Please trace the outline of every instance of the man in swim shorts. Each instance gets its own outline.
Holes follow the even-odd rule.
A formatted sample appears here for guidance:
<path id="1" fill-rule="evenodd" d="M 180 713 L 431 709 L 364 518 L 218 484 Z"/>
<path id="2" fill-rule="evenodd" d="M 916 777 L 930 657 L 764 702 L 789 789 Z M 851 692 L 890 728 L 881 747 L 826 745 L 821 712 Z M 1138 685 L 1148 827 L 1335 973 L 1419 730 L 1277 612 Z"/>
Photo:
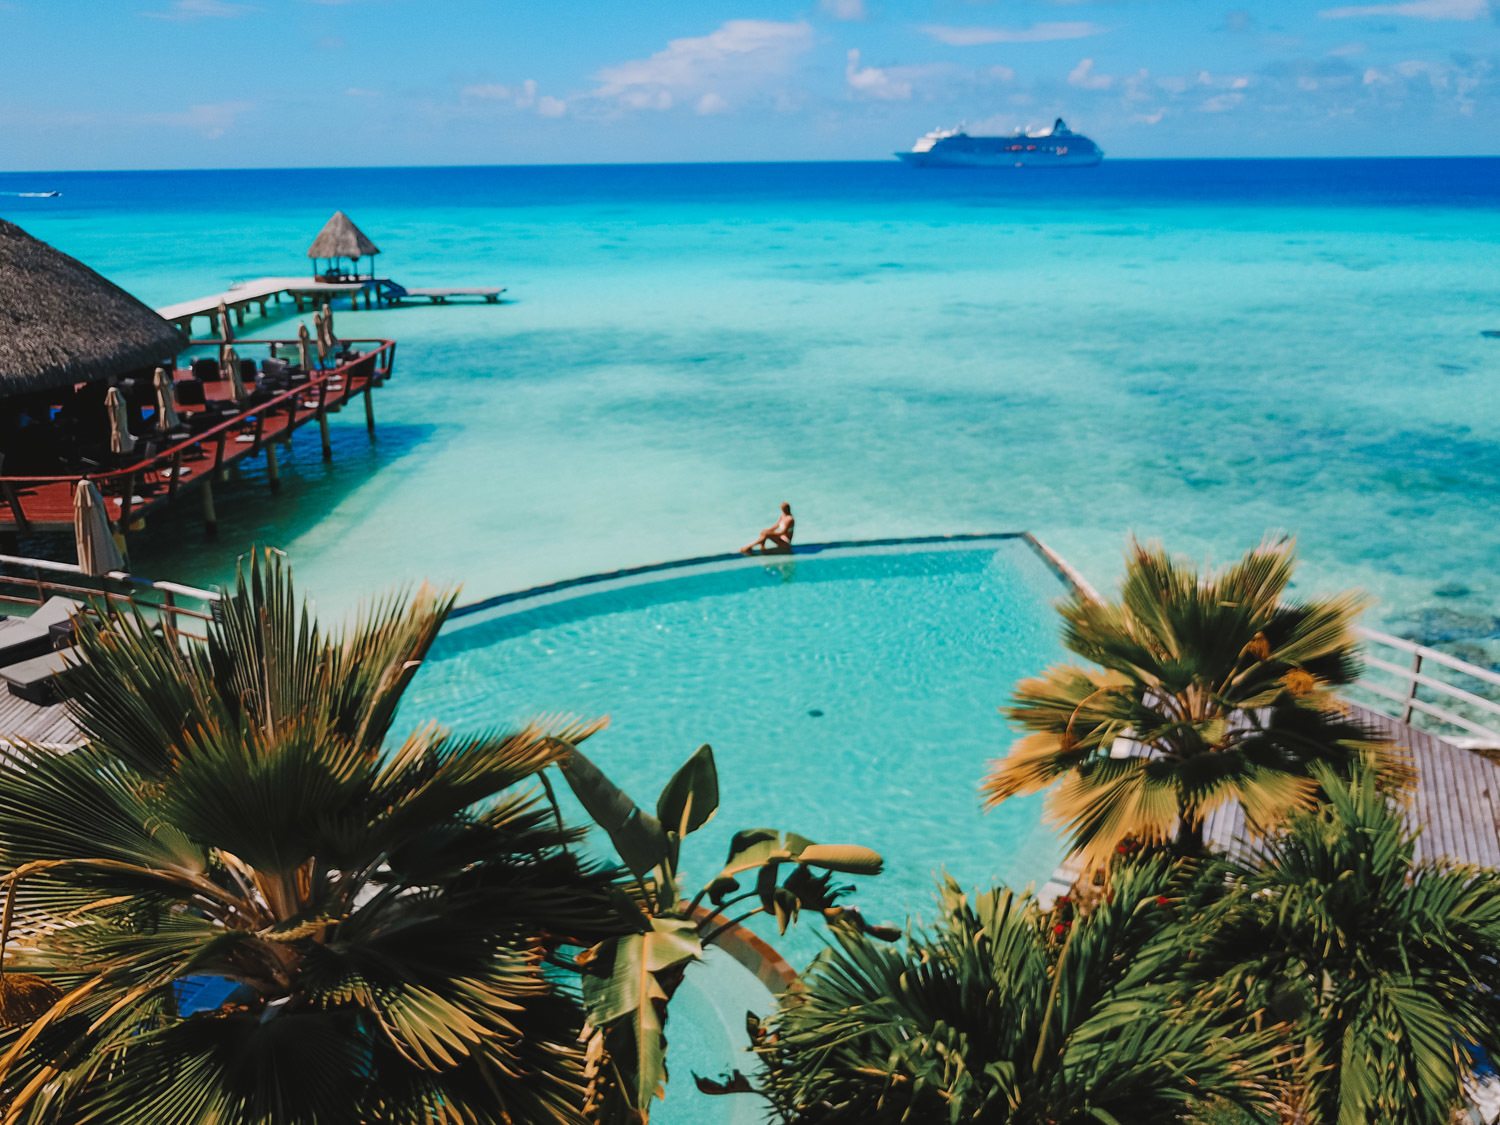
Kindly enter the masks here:
<path id="1" fill-rule="evenodd" d="M 762 553 L 790 553 L 795 522 L 789 503 L 783 502 L 781 506 L 781 514 L 775 525 L 762 531 L 757 539 L 739 550 L 743 554 L 751 554 L 758 550 Z"/>

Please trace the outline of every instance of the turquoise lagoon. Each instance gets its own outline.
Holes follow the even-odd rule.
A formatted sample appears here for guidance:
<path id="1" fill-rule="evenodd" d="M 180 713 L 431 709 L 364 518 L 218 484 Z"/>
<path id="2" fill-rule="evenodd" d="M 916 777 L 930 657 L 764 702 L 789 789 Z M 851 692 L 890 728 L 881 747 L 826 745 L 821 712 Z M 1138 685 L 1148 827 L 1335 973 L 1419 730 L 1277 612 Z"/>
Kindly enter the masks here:
<path id="1" fill-rule="evenodd" d="M 466 602 L 561 578 L 734 548 L 791 499 L 801 541 L 1031 528 L 1105 586 L 1129 532 L 1224 560 L 1272 530 L 1298 534 L 1308 589 L 1361 585 L 1377 597 L 1376 617 L 1399 631 L 1480 654 L 1500 633 L 1494 602 L 1500 561 L 1500 341 L 1482 334 L 1499 328 L 1500 160 L 1113 162 L 1080 174 L 924 173 L 889 164 L 0 175 L 0 190 L 62 189 L 59 200 L 0 199 L 2 213 L 157 304 L 219 289 L 232 279 L 293 273 L 328 212 L 343 207 L 382 245 L 381 272 L 409 284 L 507 284 L 507 305 L 337 312 L 339 335 L 398 337 L 397 377 L 376 398 L 380 440 L 371 447 L 356 409 L 336 421 L 332 465 L 304 438 L 274 499 L 254 471 L 220 495 L 220 538 L 205 543 L 190 504 L 134 541 L 135 569 L 184 581 L 222 581 L 252 541 L 283 547 L 324 610 L 403 580 L 463 582 Z M 981 815 L 976 783 L 1012 737 L 996 710 L 1017 678 L 1056 659 L 1053 576 L 1016 542 L 978 550 L 826 555 L 764 565 L 759 560 L 586 591 L 575 599 L 459 618 L 414 684 L 402 721 L 433 717 L 469 731 L 552 710 L 613 717 L 589 751 L 642 802 L 700 742 L 718 751 L 726 802 L 690 860 L 711 874 L 734 827 L 763 823 L 879 848 L 890 864 L 858 897 L 877 919 L 926 909 L 939 867 L 966 883 L 1040 881 L 1058 852 L 1033 800 Z M 685 1070 L 715 1070 L 738 1014 L 714 1005 L 712 989 L 694 994 L 674 1028 L 671 1121 L 728 1120 L 697 1102 Z M 819 944 L 812 926 L 784 946 L 800 962 Z"/>
<path id="2" fill-rule="evenodd" d="M 191 510 L 159 524 L 134 549 L 139 569 L 189 580 L 222 579 L 252 539 L 286 548 L 324 605 L 345 607 L 361 592 L 420 577 L 463 582 L 468 599 L 580 573 L 733 548 L 791 499 L 805 540 L 1031 527 L 1102 584 L 1113 579 L 1128 531 L 1223 559 L 1275 529 L 1299 535 L 1308 586 L 1362 585 L 1378 597 L 1383 620 L 1431 640 L 1478 639 L 1492 635 L 1500 529 L 1500 341 L 1480 335 L 1499 326 L 1500 160 L 1118 162 L 1064 175 L 917 171 L 890 164 L 267 171 L 3 175 L 0 190 L 62 189 L 59 200 L 0 199 L 4 214 L 158 304 L 217 289 L 232 279 L 300 270 L 306 245 L 332 208 L 346 207 L 382 247 L 381 271 L 408 283 L 502 283 L 509 305 L 338 312 L 339 333 L 398 337 L 398 377 L 378 398 L 380 442 L 372 452 L 355 411 L 335 426 L 338 460 L 325 468 L 311 439 L 300 444 L 283 493 L 273 500 L 254 477 L 221 501 L 221 539 L 205 545 Z"/>

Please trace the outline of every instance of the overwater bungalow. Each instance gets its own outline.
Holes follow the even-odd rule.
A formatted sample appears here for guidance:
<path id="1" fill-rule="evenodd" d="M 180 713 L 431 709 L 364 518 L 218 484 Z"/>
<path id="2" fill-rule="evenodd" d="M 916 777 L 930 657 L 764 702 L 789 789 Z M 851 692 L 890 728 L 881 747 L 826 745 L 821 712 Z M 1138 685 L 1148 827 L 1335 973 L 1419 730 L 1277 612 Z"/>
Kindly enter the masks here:
<path id="1" fill-rule="evenodd" d="M 333 214 L 310 246 L 306 256 L 315 262 L 315 274 L 320 280 L 331 282 L 375 280 L 374 257 L 381 252 L 375 243 L 340 209 Z M 368 268 L 361 273 L 360 262 L 368 257 Z M 344 262 L 348 262 L 348 270 L 344 269 Z"/>
<path id="2" fill-rule="evenodd" d="M 79 479 L 93 480 L 103 495 L 109 522 L 122 534 L 188 491 L 200 492 L 207 527 L 216 525 L 212 480 L 246 458 L 263 457 L 272 488 L 279 482 L 278 449 L 305 423 L 318 422 L 325 459 L 332 456 L 327 417 L 357 395 L 364 397 L 367 426 L 375 432 L 371 392 L 391 374 L 395 341 L 340 339 L 328 328 L 292 339 L 237 339 L 227 311 L 218 318 L 218 337 L 194 343 L 166 319 L 91 269 L 8 222 L 0 221 L 0 533 L 72 530 L 74 489 Z"/>

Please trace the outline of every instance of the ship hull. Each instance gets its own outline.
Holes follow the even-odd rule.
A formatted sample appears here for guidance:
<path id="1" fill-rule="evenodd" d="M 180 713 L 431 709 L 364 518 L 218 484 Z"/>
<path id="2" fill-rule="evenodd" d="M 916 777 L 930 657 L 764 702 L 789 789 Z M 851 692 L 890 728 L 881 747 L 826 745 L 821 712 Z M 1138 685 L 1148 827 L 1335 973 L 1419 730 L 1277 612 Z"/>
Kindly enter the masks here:
<path id="1" fill-rule="evenodd" d="M 931 168 L 1066 168 L 1096 166 L 1102 162 L 1103 152 L 1073 153 L 1061 155 L 1032 152 L 917 152 L 905 151 L 894 154 L 909 166 Z"/>

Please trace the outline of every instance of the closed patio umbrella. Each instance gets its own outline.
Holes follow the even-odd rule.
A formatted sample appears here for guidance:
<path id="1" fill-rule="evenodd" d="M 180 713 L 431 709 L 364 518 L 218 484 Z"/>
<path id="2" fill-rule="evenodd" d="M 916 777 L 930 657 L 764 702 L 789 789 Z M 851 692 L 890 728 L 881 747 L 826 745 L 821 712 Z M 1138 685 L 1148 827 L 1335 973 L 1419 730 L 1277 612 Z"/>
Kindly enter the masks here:
<path id="1" fill-rule="evenodd" d="M 311 337 L 307 327 L 305 323 L 299 325 L 298 332 L 298 344 L 299 364 L 303 371 L 311 372 L 312 368 L 311 357 Z"/>
<path id="2" fill-rule="evenodd" d="M 167 433 L 179 426 L 180 420 L 176 411 L 174 385 L 164 368 L 158 367 L 155 371 L 153 382 L 155 388 L 157 415 L 157 426 L 160 432 Z"/>
<path id="3" fill-rule="evenodd" d="M 74 499 L 74 529 L 78 564 L 86 574 L 98 577 L 124 568 L 124 560 L 114 537 L 101 493 L 92 480 L 84 479 L 77 482 Z"/>
<path id="4" fill-rule="evenodd" d="M 236 405 L 243 405 L 247 396 L 240 370 L 238 355 L 232 347 L 226 347 L 221 360 L 221 367 L 225 376 L 229 383 L 232 397 Z"/>
<path id="5" fill-rule="evenodd" d="M 109 418 L 111 452 L 117 455 L 124 455 L 133 452 L 136 447 L 136 440 L 130 433 L 127 407 L 124 397 L 116 387 L 111 387 L 107 390 L 105 403 Z"/>
<path id="6" fill-rule="evenodd" d="M 325 301 L 323 305 L 323 317 L 322 326 L 329 352 L 336 352 L 338 345 L 338 340 L 334 332 L 333 313 L 330 303 Z"/>
<path id="7" fill-rule="evenodd" d="M 316 349 L 319 361 L 319 367 L 325 366 L 328 358 L 330 349 L 328 344 L 327 335 L 321 313 L 317 313 L 314 318 L 316 333 Z"/>
<path id="8" fill-rule="evenodd" d="M 221 338 L 227 341 L 235 339 L 230 312 L 225 302 L 221 300 L 218 305 L 217 316 L 221 333 Z"/>

